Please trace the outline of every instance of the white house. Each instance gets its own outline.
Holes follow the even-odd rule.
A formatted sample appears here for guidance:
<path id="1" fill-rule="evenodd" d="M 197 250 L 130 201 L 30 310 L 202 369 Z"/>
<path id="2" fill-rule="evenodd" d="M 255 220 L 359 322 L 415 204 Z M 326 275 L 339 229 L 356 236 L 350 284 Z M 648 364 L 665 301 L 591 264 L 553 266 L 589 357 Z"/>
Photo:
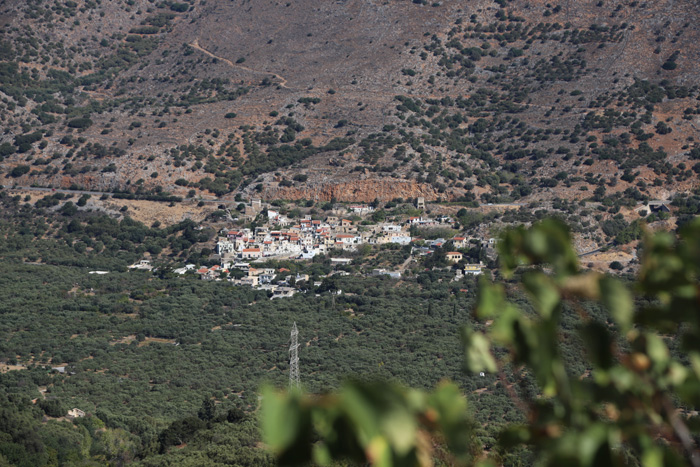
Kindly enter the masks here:
<path id="1" fill-rule="evenodd" d="M 184 266 L 184 267 L 173 270 L 174 273 L 179 274 L 181 275 L 186 273 L 186 272 L 194 270 L 196 266 L 193 264 L 188 264 Z"/>
<path id="2" fill-rule="evenodd" d="M 340 242 L 341 243 L 345 245 L 349 245 L 358 243 L 360 239 L 361 238 L 351 234 L 339 234 L 337 235 L 336 236 L 336 243 Z"/>
<path id="3" fill-rule="evenodd" d="M 282 287 L 282 286 L 273 291 L 273 295 L 270 299 L 275 299 L 291 297 L 296 293 L 296 289 L 295 289 L 291 287 Z"/>
<path id="4" fill-rule="evenodd" d="M 396 279 L 400 279 L 401 277 L 401 272 L 399 271 L 388 271 L 385 269 L 375 269 L 372 271 L 372 275 L 375 276 L 386 275 L 392 278 Z"/>
<path id="5" fill-rule="evenodd" d="M 374 208 L 370 206 L 366 205 L 352 205 L 348 208 L 354 213 L 360 215 L 366 214 L 374 211 Z"/>
<path id="6" fill-rule="evenodd" d="M 262 257 L 262 252 L 260 248 L 246 248 L 241 251 L 240 257 L 243 259 L 258 259 Z"/>
<path id="7" fill-rule="evenodd" d="M 413 238 L 409 235 L 394 235 L 390 237 L 390 243 L 396 243 L 402 245 L 407 245 L 411 243 L 412 239 Z"/>
<path id="8" fill-rule="evenodd" d="M 67 415 L 68 418 L 78 418 L 85 417 L 85 412 L 77 408 L 73 408 L 73 409 L 68 410 Z"/>
<path id="9" fill-rule="evenodd" d="M 134 269 L 152 271 L 153 267 L 150 262 L 150 260 L 144 259 L 143 259 L 139 261 L 139 262 L 132 265 L 128 266 L 129 269 Z"/>
<path id="10" fill-rule="evenodd" d="M 401 226 L 392 224 L 385 224 L 383 225 L 382 226 L 382 231 L 388 233 L 396 233 L 401 232 L 402 229 Z"/>
<path id="11" fill-rule="evenodd" d="M 223 239 L 219 239 L 217 243 L 217 252 L 220 256 L 221 255 L 228 253 L 232 253 L 236 251 L 236 247 L 235 243 Z"/>
<path id="12" fill-rule="evenodd" d="M 455 237 L 452 239 L 453 245 L 457 248 L 465 248 L 467 245 L 467 238 L 465 237 Z"/>
<path id="13" fill-rule="evenodd" d="M 467 274 L 474 275 L 481 275 L 482 273 L 483 263 L 480 262 L 479 264 L 469 264 L 465 265 L 464 270 L 464 274 L 467 275 Z"/>
<path id="14" fill-rule="evenodd" d="M 461 261 L 463 256 L 462 253 L 458 252 L 448 252 L 446 255 L 446 259 L 451 262 L 456 262 L 454 263 Z"/>

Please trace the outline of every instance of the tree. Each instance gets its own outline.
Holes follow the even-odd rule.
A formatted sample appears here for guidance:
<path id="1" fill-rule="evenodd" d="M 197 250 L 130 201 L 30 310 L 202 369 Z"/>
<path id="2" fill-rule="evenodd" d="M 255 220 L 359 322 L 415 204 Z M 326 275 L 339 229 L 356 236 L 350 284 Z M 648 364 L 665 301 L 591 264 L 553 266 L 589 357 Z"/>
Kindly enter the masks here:
<path id="1" fill-rule="evenodd" d="M 80 117 L 82 118 L 71 119 L 73 120 L 68 121 L 67 126 L 70 128 L 83 129 L 87 128 L 93 124 L 92 120 L 88 118 L 84 117 Z"/>
<path id="2" fill-rule="evenodd" d="M 66 410 L 58 399 L 48 399 L 46 400 L 41 400 L 39 403 L 40 408 L 49 416 L 55 418 L 64 416 L 66 414 Z"/>
<path id="3" fill-rule="evenodd" d="M 213 420 L 216 414 L 216 408 L 214 400 L 208 398 L 203 400 L 202 405 L 198 412 L 198 419 L 208 422 Z"/>
<path id="4" fill-rule="evenodd" d="M 6 156 L 8 156 L 14 154 L 16 150 L 15 149 L 13 145 L 7 142 L 0 144 L 0 160 Z"/>
<path id="5" fill-rule="evenodd" d="M 524 311 L 520 304 L 509 300 L 504 285 L 482 280 L 474 316 L 490 325 L 464 328 L 463 340 L 468 371 L 503 375 L 507 368 L 519 368 L 536 380 L 538 396 L 519 401 L 530 424 L 510 424 L 502 431 L 499 441 L 503 449 L 530 448 L 543 465 L 698 465 L 697 423 L 685 423 L 690 411 L 700 403 L 700 314 L 697 310 L 700 293 L 700 218 L 681 228 L 677 239 L 664 231 L 646 239 L 639 278 L 632 287 L 608 275 L 580 270 L 567 227 L 555 220 L 545 220 L 528 229 L 522 227 L 505 232 L 499 245 L 502 276 L 507 279 L 520 278 L 520 286 L 529 296 L 534 313 Z M 433 446 L 429 436 L 439 431 L 459 462 L 471 463 L 475 450 L 469 439 L 473 431 L 465 418 L 466 405 L 456 387 L 446 383 L 430 394 L 390 384 L 349 382 L 336 394 L 320 396 L 265 392 L 262 423 L 268 441 L 282 464 L 310 460 L 327 465 L 334 459 L 348 457 L 375 465 L 430 465 Z M 586 347 L 585 374 L 570 374 L 562 357 L 561 322 L 565 306 L 575 308 L 584 318 L 577 334 Z M 610 317 L 602 322 L 585 313 L 590 305 L 605 307 Z M 672 353 L 669 343 L 680 350 Z M 494 465 L 486 459 L 478 464 Z"/>
<path id="6" fill-rule="evenodd" d="M 67 201 L 61 208 L 60 211 L 64 216 L 68 216 L 69 217 L 74 215 L 78 212 L 78 208 L 71 201 Z"/>
<path id="7" fill-rule="evenodd" d="M 11 170 L 9 174 L 12 177 L 16 178 L 26 174 L 31 170 L 30 166 L 26 165 L 18 165 Z"/>

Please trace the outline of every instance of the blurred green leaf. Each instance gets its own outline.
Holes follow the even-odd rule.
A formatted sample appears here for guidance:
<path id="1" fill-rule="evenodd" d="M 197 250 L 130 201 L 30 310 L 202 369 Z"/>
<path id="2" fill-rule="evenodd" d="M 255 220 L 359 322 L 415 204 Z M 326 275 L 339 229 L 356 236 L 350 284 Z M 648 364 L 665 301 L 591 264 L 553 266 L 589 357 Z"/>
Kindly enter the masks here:
<path id="1" fill-rule="evenodd" d="M 275 391 L 269 387 L 262 389 L 264 403 L 261 415 L 261 425 L 265 436 L 263 441 L 276 453 L 281 464 L 293 464 L 311 459 L 311 430 L 310 413 L 302 404 L 298 392 L 287 393 Z"/>
<path id="2" fill-rule="evenodd" d="M 295 429 L 297 429 L 301 418 L 300 411 L 300 407 L 296 404 L 291 403 L 289 394 L 278 392 L 269 387 L 265 387 L 262 392 L 265 403 L 261 421 L 264 432 L 266 436 L 265 442 L 276 451 L 281 451 L 288 447 L 292 443 L 296 436 Z"/>
<path id="3" fill-rule="evenodd" d="M 493 317 L 502 312 L 507 303 L 505 297 L 505 292 L 503 286 L 499 284 L 494 284 L 484 277 L 482 277 L 479 282 L 478 297 L 478 304 L 475 311 L 476 316 L 481 319 L 485 319 Z"/>
<path id="4" fill-rule="evenodd" d="M 369 462 L 376 467 L 391 467 L 394 465 L 390 446 L 386 439 L 381 436 L 375 436 L 368 444 L 366 451 Z"/>
<path id="5" fill-rule="evenodd" d="M 599 322 L 589 322 L 581 328 L 580 333 L 588 351 L 588 355 L 594 365 L 602 369 L 606 370 L 612 367 L 613 363 L 613 356 L 612 349 L 613 343 L 612 338 L 607 328 Z"/>
<path id="6" fill-rule="evenodd" d="M 550 278 L 539 272 L 532 271 L 523 274 L 522 281 L 525 288 L 534 298 L 537 311 L 543 319 L 550 319 L 554 310 L 560 302 L 560 295 L 557 288 Z"/>
<path id="7" fill-rule="evenodd" d="M 576 273 L 578 269 L 578 258 L 572 246 L 568 227 L 559 220 L 551 219 L 546 219 L 535 224 L 529 229 L 520 227 L 506 231 L 503 235 L 499 247 L 499 253 L 504 274 L 508 278 L 514 269 L 522 265 L 552 265 L 556 276 L 565 276 Z"/>
<path id="8" fill-rule="evenodd" d="M 429 397 L 428 402 L 429 407 L 437 412 L 438 415 L 437 422 L 445 436 L 449 447 L 458 456 L 463 457 L 468 454 L 470 443 L 471 424 L 468 417 L 467 406 L 467 400 L 455 384 L 443 381 Z"/>
<path id="9" fill-rule="evenodd" d="M 629 290 L 618 280 L 608 276 L 602 276 L 599 281 L 600 293 L 600 298 L 602 302 L 610 312 L 623 333 L 628 331 L 633 321 L 634 310 L 633 297 Z"/>
<path id="10" fill-rule="evenodd" d="M 462 339 L 464 344 L 466 357 L 466 365 L 469 371 L 473 373 L 478 373 L 483 371 L 492 373 L 497 371 L 497 364 L 491 352 L 489 340 L 482 334 L 465 327 L 462 331 Z"/>
<path id="11" fill-rule="evenodd" d="M 520 425 L 510 425 L 501 432 L 499 436 L 499 443 L 504 446 L 509 447 L 517 446 L 517 445 L 529 443 L 531 439 L 531 433 L 527 426 Z"/>
<path id="12" fill-rule="evenodd" d="M 670 353 L 664 341 L 657 335 L 650 333 L 646 333 L 646 348 L 648 356 L 654 364 L 655 369 L 658 371 L 663 371 L 667 368 L 670 358 Z"/>

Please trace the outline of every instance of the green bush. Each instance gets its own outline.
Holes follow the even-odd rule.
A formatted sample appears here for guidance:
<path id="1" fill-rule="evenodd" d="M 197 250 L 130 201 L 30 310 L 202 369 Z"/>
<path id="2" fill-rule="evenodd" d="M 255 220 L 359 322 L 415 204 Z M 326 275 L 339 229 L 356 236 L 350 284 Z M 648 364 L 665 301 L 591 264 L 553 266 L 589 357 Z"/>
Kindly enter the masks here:
<path id="1" fill-rule="evenodd" d="M 79 118 L 73 119 L 67 122 L 68 127 L 78 129 L 82 129 L 87 128 L 93 124 L 92 120 L 86 117 L 83 117 Z"/>
<path id="2" fill-rule="evenodd" d="M 178 12 L 185 12 L 189 10 L 190 6 L 186 3 L 174 3 L 170 5 L 170 9 L 173 11 Z"/>
<path id="3" fill-rule="evenodd" d="M 42 400 L 39 402 L 39 406 L 48 416 L 57 418 L 66 415 L 66 410 L 58 399 L 49 399 L 47 400 Z"/>
<path id="4" fill-rule="evenodd" d="M 141 26 L 133 28 L 129 31 L 129 33 L 136 34 L 143 34 L 145 35 L 156 34 L 160 31 L 160 27 L 149 25 L 151 26 Z"/>
<path id="5" fill-rule="evenodd" d="M 15 178 L 20 177 L 30 172 L 31 169 L 29 165 L 18 165 L 11 170 L 9 174 L 10 176 Z"/>
<path id="6" fill-rule="evenodd" d="M 5 157 L 14 154 L 16 151 L 15 147 L 11 144 L 6 142 L 7 143 L 4 143 L 0 144 L 0 160 Z"/>

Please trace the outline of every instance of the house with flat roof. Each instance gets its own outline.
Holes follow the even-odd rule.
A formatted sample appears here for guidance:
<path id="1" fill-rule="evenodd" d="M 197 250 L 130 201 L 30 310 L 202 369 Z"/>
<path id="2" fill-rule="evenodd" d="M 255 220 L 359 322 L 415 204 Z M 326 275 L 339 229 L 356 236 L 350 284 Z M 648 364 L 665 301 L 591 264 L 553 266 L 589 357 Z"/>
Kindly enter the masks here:
<path id="1" fill-rule="evenodd" d="M 464 274 L 467 275 L 467 274 L 472 275 L 481 275 L 482 273 L 483 263 L 480 262 L 479 264 L 469 264 L 465 265 L 464 270 Z"/>

